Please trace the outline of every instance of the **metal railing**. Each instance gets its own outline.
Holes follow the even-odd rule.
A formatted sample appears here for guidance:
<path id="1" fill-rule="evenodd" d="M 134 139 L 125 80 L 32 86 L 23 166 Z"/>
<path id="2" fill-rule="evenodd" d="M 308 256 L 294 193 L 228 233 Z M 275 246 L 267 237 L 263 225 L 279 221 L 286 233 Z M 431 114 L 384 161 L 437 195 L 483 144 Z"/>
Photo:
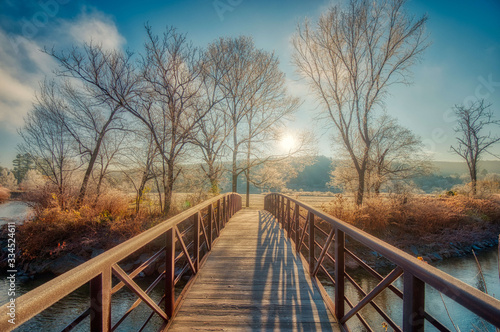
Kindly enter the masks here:
<path id="1" fill-rule="evenodd" d="M 160 330 L 164 329 L 178 308 L 178 304 L 205 260 L 214 242 L 232 215 L 241 209 L 241 196 L 235 193 L 231 193 L 218 196 L 181 213 L 138 235 L 23 295 L 16 299 L 15 317 L 17 322 L 14 326 L 5 319 L 0 319 L 0 331 L 9 331 L 26 322 L 85 284 L 90 284 L 90 305 L 86 310 L 69 322 L 63 331 L 70 331 L 90 315 L 90 331 L 114 331 L 142 301 L 153 310 L 140 329 L 144 330 L 155 313 L 164 320 Z M 115 322 L 111 321 L 112 308 L 111 303 L 112 295 L 125 286 L 130 289 L 138 298 L 122 317 Z M 128 273 L 119 265 L 136 252 L 148 245 L 159 244 L 161 248 L 139 266 Z M 145 291 L 133 280 L 150 265 L 160 260 L 164 260 L 165 268 Z M 148 295 L 160 282 L 164 282 L 164 293 L 160 301 L 155 301 Z M 9 309 L 6 303 L 0 309 L 0 317 L 8 317 Z M 190 279 L 185 283 L 178 283 L 184 277 Z"/>
<path id="2" fill-rule="evenodd" d="M 291 240 L 294 241 L 296 249 L 307 263 L 309 272 L 322 294 L 329 308 L 339 321 L 343 330 L 348 331 L 348 321 L 355 316 L 368 331 L 374 330 L 359 311 L 369 304 L 394 331 L 423 331 L 425 321 L 431 323 L 433 327 L 440 331 L 451 331 L 431 315 L 425 308 L 425 286 L 428 285 L 495 326 L 500 328 L 500 301 L 470 286 L 369 234 L 332 216 L 317 210 L 310 206 L 292 198 L 281 194 L 270 194 L 265 197 L 264 208 L 274 215 Z M 396 266 L 387 276 L 383 277 L 356 255 L 345 245 L 355 242 L 369 248 L 390 261 Z M 391 318 L 373 299 L 385 289 L 389 289 L 402 300 L 402 327 L 398 326 Z M 346 270 L 346 256 L 353 260 L 380 282 L 370 291 L 365 291 Z M 348 281 L 362 298 L 356 305 L 346 295 L 346 285 Z M 335 288 L 334 299 L 330 297 L 321 283 L 332 283 Z M 396 288 L 392 283 L 403 275 L 403 289 Z M 349 310 L 345 312 L 346 303 Z M 324 281 L 318 278 L 319 273 Z M 332 266 L 335 272 L 330 272 Z"/>

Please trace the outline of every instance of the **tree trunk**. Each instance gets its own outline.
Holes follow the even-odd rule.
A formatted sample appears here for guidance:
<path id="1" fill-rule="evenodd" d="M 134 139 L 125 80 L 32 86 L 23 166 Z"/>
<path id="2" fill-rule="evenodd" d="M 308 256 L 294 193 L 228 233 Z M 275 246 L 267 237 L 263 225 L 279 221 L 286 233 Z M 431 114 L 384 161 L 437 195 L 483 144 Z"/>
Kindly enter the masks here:
<path id="1" fill-rule="evenodd" d="M 136 214 L 139 213 L 140 207 L 140 205 L 142 198 L 146 182 L 147 182 L 148 174 L 148 172 L 144 171 L 142 176 L 140 185 L 137 191 L 136 202 Z"/>
<path id="2" fill-rule="evenodd" d="M 101 145 L 105 135 L 107 129 L 113 118 L 114 112 L 110 116 L 99 134 L 99 136 L 93 151 L 92 151 L 90 160 L 86 171 L 84 177 L 76 203 L 77 208 L 80 207 L 86 194 L 86 192 L 91 173 L 92 173 L 94 165 L 99 153 Z"/>
<path id="3" fill-rule="evenodd" d="M 246 176 L 246 207 L 249 207 L 250 183 L 250 166 L 251 146 L 251 139 L 250 141 L 251 133 L 251 122 L 249 125 L 249 140 L 247 150 L 247 162 L 245 174 Z"/>
<path id="4" fill-rule="evenodd" d="M 167 162 L 167 171 L 166 180 L 164 184 L 164 197 L 163 216 L 167 216 L 171 208 L 172 196 L 173 189 L 174 175 L 174 166 L 171 162 Z"/>
<path id="5" fill-rule="evenodd" d="M 213 163 L 212 160 L 208 166 L 209 170 L 208 171 L 208 176 L 210 184 L 210 193 L 214 194 L 216 195 L 220 193 L 220 190 L 218 180 L 213 165 Z"/>
<path id="6" fill-rule="evenodd" d="M 472 190 L 472 196 L 476 196 L 477 192 L 477 170 L 475 166 L 476 165 L 471 165 L 470 173 Z"/>
<path id="7" fill-rule="evenodd" d="M 237 162 L 238 146 L 237 131 L 236 124 L 233 129 L 233 142 L 232 163 L 232 192 L 237 192 L 237 182 L 238 178 L 237 169 Z M 236 122 L 233 118 L 233 123 L 237 123 Z"/>
<path id="8" fill-rule="evenodd" d="M 367 163 L 363 162 L 358 172 L 358 187 L 356 195 L 356 204 L 357 206 L 361 206 L 363 204 L 365 184 L 366 164 Z"/>
<path id="9" fill-rule="evenodd" d="M 250 179 L 249 181 L 250 175 L 250 169 L 247 169 L 246 173 L 245 171 L 246 177 L 246 207 L 249 207 L 250 199 L 249 194 L 250 196 Z"/>
<path id="10" fill-rule="evenodd" d="M 163 201 L 161 191 L 160 184 L 158 180 L 158 176 L 155 176 L 155 182 L 158 194 L 158 202 L 160 206 L 160 212 L 163 211 Z"/>

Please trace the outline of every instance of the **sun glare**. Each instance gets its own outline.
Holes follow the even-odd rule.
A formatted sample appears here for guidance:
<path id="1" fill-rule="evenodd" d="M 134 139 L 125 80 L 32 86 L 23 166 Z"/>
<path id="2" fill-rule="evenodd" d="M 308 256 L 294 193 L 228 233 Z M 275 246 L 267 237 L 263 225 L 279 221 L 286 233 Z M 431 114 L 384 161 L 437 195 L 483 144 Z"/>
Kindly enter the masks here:
<path id="1" fill-rule="evenodd" d="M 295 147 L 296 141 L 295 143 L 295 138 L 290 134 L 286 134 L 281 138 L 280 143 L 281 148 L 287 151 L 287 152 L 291 150 Z"/>

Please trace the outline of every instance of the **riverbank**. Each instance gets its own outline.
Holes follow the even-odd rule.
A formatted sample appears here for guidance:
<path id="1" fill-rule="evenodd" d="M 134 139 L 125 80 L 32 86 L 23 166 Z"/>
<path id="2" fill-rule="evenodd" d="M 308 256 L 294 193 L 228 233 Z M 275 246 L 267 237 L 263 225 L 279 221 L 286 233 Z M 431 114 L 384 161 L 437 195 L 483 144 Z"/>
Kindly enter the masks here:
<path id="1" fill-rule="evenodd" d="M 481 199 L 462 196 L 440 197 L 417 196 L 404 200 L 393 198 L 379 198 L 368 200 L 364 206 L 360 208 L 354 206 L 341 196 L 337 196 L 334 200 L 323 206 L 323 210 L 349 223 L 416 257 L 428 262 L 441 260 L 454 257 L 461 257 L 497 246 L 500 232 L 500 202 L 497 198 Z M 351 243 L 354 249 L 366 262 L 374 267 L 383 267 L 391 264 L 369 249 L 355 243 Z"/>

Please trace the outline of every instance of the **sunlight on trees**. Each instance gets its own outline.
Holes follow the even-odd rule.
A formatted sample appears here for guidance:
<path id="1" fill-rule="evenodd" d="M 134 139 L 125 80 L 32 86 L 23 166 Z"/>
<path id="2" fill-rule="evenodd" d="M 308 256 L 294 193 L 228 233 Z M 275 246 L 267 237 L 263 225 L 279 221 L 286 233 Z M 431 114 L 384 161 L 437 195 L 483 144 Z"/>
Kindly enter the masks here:
<path id="1" fill-rule="evenodd" d="M 377 111 L 383 110 L 383 102 L 390 86 L 399 83 L 409 84 L 410 80 L 410 68 L 420 57 L 427 46 L 425 31 L 426 16 L 414 19 L 404 11 L 405 0 L 371 2 L 373 1 L 350 0 L 345 7 L 334 5 L 321 15 L 316 24 L 306 21 L 298 27 L 292 41 L 294 49 L 293 61 L 300 75 L 305 78 L 323 110 L 322 114 L 336 131 L 341 142 L 357 175 L 356 203 L 361 206 L 366 186 L 366 177 L 376 132 Z"/>

